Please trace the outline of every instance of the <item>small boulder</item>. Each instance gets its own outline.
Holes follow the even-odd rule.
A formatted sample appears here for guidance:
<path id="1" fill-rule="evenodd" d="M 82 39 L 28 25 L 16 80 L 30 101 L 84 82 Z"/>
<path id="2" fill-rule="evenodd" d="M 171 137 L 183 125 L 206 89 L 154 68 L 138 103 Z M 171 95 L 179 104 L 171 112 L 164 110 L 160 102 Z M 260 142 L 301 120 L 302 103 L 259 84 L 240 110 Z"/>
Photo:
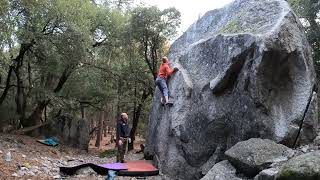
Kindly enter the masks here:
<path id="1" fill-rule="evenodd" d="M 269 168 L 271 169 L 266 169 L 262 171 L 256 176 L 255 176 L 254 180 L 275 180 L 275 178 L 279 170 L 278 168 Z"/>
<path id="2" fill-rule="evenodd" d="M 84 168 L 83 168 L 76 171 L 76 175 L 97 175 L 97 174 L 92 168 L 88 167 Z"/>
<path id="3" fill-rule="evenodd" d="M 210 170 L 201 180 L 242 180 L 242 179 L 236 176 L 236 169 L 232 166 L 230 162 L 226 160 L 224 160 L 214 165 Z"/>
<path id="4" fill-rule="evenodd" d="M 317 146 L 320 146 L 320 135 L 319 135 L 314 139 L 313 144 Z"/>
<path id="5" fill-rule="evenodd" d="M 254 177 L 256 175 L 261 171 L 265 169 L 270 168 L 273 163 L 278 163 L 281 161 L 285 161 L 294 155 L 294 151 L 283 145 L 279 144 L 267 139 L 263 139 L 253 138 L 246 141 L 239 142 L 231 148 L 225 152 L 227 158 L 235 167 L 246 175 L 250 177 Z"/>
<path id="6" fill-rule="evenodd" d="M 312 152 L 295 157 L 291 159 L 287 162 L 281 167 L 279 172 L 277 175 L 276 180 L 319 180 L 320 178 L 320 151 L 314 151 L 316 152 Z"/>

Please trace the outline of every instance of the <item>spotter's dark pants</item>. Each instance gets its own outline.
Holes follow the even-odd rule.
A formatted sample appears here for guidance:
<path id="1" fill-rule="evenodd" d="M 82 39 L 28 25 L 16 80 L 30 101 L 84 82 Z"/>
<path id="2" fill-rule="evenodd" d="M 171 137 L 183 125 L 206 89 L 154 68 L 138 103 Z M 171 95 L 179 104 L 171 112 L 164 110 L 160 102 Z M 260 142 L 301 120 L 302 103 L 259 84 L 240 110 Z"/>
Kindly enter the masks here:
<path id="1" fill-rule="evenodd" d="M 124 161 L 124 156 L 126 151 L 127 145 L 127 139 L 125 138 L 121 138 L 121 139 L 123 143 L 124 144 L 120 145 L 118 143 L 117 148 L 118 148 L 117 157 L 117 162 L 119 162 L 123 163 Z"/>

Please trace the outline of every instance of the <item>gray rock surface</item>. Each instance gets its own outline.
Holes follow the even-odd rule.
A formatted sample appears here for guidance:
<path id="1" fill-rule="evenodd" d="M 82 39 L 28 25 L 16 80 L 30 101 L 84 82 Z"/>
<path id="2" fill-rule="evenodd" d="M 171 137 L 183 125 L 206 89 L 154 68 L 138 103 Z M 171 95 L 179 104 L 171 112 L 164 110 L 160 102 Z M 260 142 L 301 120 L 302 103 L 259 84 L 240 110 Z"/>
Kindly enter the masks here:
<path id="1" fill-rule="evenodd" d="M 169 80 L 169 88 L 172 98 L 175 102 L 173 107 L 164 107 L 160 105 L 160 92 L 156 89 L 150 116 L 145 153 L 146 157 L 157 157 L 159 166 L 163 173 L 174 178 L 185 179 L 199 179 L 199 170 L 213 155 L 217 155 L 217 161 L 222 159 L 225 151 L 238 142 L 254 137 L 266 138 L 291 146 L 295 146 L 302 122 L 305 118 L 312 97 L 315 78 L 311 51 L 304 33 L 303 27 L 285 0 L 236 0 L 224 8 L 208 12 L 196 22 L 178 39 L 171 46 L 169 56 L 173 67 L 177 67 L 181 70 Z M 310 135 L 316 133 L 311 129 Z M 220 151 L 216 151 L 218 147 Z"/>
<path id="2" fill-rule="evenodd" d="M 237 177 L 236 174 L 236 169 L 226 160 L 224 161 L 222 161 L 214 165 L 210 171 L 202 178 L 200 179 L 203 180 L 242 180 L 242 178 Z"/>
<path id="3" fill-rule="evenodd" d="M 320 179 L 320 151 L 314 151 L 316 152 L 312 152 L 295 157 L 291 159 L 286 163 L 282 166 L 278 174 L 277 175 L 276 180 L 316 180 Z"/>
<path id="4" fill-rule="evenodd" d="M 287 147 L 281 144 L 277 144 L 271 140 L 265 139 L 252 138 L 246 141 L 240 142 L 235 145 L 231 148 L 225 152 L 226 157 L 235 167 L 246 175 L 250 177 L 254 177 L 256 175 L 261 171 L 265 169 L 270 168 L 273 163 L 277 163 L 280 161 L 286 161 L 294 155 L 294 151 Z"/>

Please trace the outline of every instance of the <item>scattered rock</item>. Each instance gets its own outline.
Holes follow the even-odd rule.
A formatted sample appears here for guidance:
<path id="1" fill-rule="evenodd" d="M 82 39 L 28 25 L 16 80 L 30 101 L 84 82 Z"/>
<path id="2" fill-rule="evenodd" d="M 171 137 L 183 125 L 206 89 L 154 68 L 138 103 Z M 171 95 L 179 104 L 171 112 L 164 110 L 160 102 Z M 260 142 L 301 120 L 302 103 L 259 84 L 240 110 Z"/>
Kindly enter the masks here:
<path id="1" fill-rule="evenodd" d="M 287 160 L 294 155 L 294 151 L 283 145 L 279 144 L 267 139 L 263 139 L 253 138 L 246 141 L 240 142 L 235 145 L 225 152 L 226 157 L 235 167 L 246 175 L 250 177 L 254 177 L 256 175 L 261 171 L 265 169 L 270 168 L 273 163 L 277 163 L 282 162 Z"/>
<path id="2" fill-rule="evenodd" d="M 312 152 L 295 157 L 291 159 L 283 165 L 277 175 L 276 180 L 319 180 L 320 178 L 320 151 L 314 151 L 316 152 Z"/>
<path id="3" fill-rule="evenodd" d="M 30 168 L 32 166 L 28 163 L 24 163 L 23 166 L 23 167 Z"/>
<path id="4" fill-rule="evenodd" d="M 93 175 L 97 175 L 97 174 L 94 170 L 89 167 L 87 167 L 85 168 L 80 169 L 75 173 L 78 175 L 82 175 L 80 176 L 86 175 L 84 176 Z"/>
<path id="5" fill-rule="evenodd" d="M 301 147 L 301 151 L 304 153 L 307 153 L 310 147 L 308 145 L 304 145 L 306 146 Z"/>
<path id="6" fill-rule="evenodd" d="M 0 149 L 3 153 L 0 158 L 0 179 L 54 179 L 54 177 L 61 179 L 97 179 L 102 180 L 106 177 L 95 175 L 97 174 L 89 175 L 92 173 L 82 174 L 77 177 L 65 177 L 59 176 L 59 166 L 73 166 L 78 165 L 84 163 L 92 163 L 99 164 L 110 163 L 115 162 L 115 157 L 111 158 L 101 158 L 95 154 L 90 154 L 82 152 L 77 148 L 66 147 L 62 144 L 59 148 L 54 148 L 47 146 L 42 146 L 37 143 L 35 139 L 27 136 L 6 134 L 0 134 Z M 143 158 L 143 154 L 133 154 L 126 157 L 128 161 L 129 160 L 137 160 Z M 12 161 L 7 163 L 4 159 L 5 155 L 8 151 L 10 150 L 12 157 Z M 15 140 L 22 139 L 25 144 L 21 149 L 15 146 L 20 142 Z M 57 156 L 56 154 L 52 152 L 52 149 L 55 149 L 61 153 L 61 156 Z M 131 178 L 119 178 L 122 180 L 128 180 Z M 75 160 L 67 162 L 71 159 Z M 24 154 L 26 157 L 22 158 Z"/>
<path id="7" fill-rule="evenodd" d="M 224 161 L 222 161 L 214 165 L 209 171 L 201 180 L 242 180 L 242 179 L 237 177 L 236 174 L 236 169 L 226 160 Z"/>
<path id="8" fill-rule="evenodd" d="M 12 161 L 12 156 L 10 151 L 9 151 L 4 155 L 4 159 L 7 163 L 8 162 Z"/>
<path id="9" fill-rule="evenodd" d="M 269 168 L 271 169 L 266 169 L 261 171 L 257 176 L 255 176 L 254 180 L 275 180 L 275 178 L 279 170 L 278 168 Z"/>
<path id="10" fill-rule="evenodd" d="M 52 177 L 54 178 L 52 179 L 61 179 L 64 178 L 60 176 L 62 175 L 56 175 Z"/>
<path id="11" fill-rule="evenodd" d="M 320 146 L 320 135 L 316 137 L 313 142 L 315 144 L 313 145 Z"/>

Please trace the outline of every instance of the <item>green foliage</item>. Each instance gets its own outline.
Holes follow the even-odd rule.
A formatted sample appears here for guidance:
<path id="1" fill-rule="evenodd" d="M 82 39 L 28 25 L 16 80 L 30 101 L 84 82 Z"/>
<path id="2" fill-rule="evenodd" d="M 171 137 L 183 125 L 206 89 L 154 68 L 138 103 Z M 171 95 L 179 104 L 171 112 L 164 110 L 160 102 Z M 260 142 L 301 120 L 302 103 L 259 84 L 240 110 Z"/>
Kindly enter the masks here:
<path id="1" fill-rule="evenodd" d="M 109 149 L 111 150 L 107 150 L 99 154 L 99 157 L 102 158 L 110 158 L 116 156 L 117 150 L 113 149 Z"/>
<path id="2" fill-rule="evenodd" d="M 301 19 L 302 23 L 304 26 L 309 42 L 311 45 L 314 51 L 314 61 L 316 65 L 316 68 L 319 74 L 320 54 L 320 2 L 317 0 L 288 0 L 288 1 L 297 14 Z"/>
<path id="3" fill-rule="evenodd" d="M 174 35 L 176 34 L 176 30 L 177 28 L 180 24 L 180 12 L 174 8 L 170 8 L 162 10 L 162 11 L 153 5 L 152 7 L 139 7 L 133 10 L 132 15 L 131 22 L 133 33 L 134 31 L 133 36 L 138 39 L 140 38 L 144 38 L 145 37 L 140 35 L 144 34 L 150 36 L 158 35 L 163 37 L 170 38 Z"/>
<path id="4" fill-rule="evenodd" d="M 139 132 L 143 132 L 147 122 L 154 87 L 153 76 L 158 67 L 157 62 L 166 52 L 166 46 L 169 39 L 173 37 L 180 22 L 180 13 L 174 8 L 160 10 L 156 7 L 140 7 L 130 8 L 133 3 L 129 0 L 113 1 L 69 0 L 0 0 L 0 97 L 6 87 L 6 79 L 11 65 L 17 70 L 10 76 L 9 89 L 4 101 L 0 106 L 0 115 L 3 121 L 9 122 L 13 121 L 18 124 L 25 120 L 29 121 L 34 120 L 33 112 L 38 111 L 43 119 L 45 115 L 43 107 L 39 106 L 42 102 L 49 102 L 46 106 L 46 114 L 49 120 L 61 112 L 65 112 L 80 116 L 80 109 L 84 105 L 88 119 L 94 119 L 96 113 L 102 110 L 108 112 L 108 119 L 114 121 L 117 114 L 123 111 L 128 112 L 131 120 L 137 112 L 138 107 L 141 106 Z M 147 43 L 147 58 L 143 52 L 145 39 Z M 154 66 L 150 74 L 149 58 L 153 60 Z M 16 100 L 16 96 L 21 100 L 20 105 Z M 18 74 L 22 80 L 16 79 Z M 146 91 L 149 95 L 144 97 Z"/>

